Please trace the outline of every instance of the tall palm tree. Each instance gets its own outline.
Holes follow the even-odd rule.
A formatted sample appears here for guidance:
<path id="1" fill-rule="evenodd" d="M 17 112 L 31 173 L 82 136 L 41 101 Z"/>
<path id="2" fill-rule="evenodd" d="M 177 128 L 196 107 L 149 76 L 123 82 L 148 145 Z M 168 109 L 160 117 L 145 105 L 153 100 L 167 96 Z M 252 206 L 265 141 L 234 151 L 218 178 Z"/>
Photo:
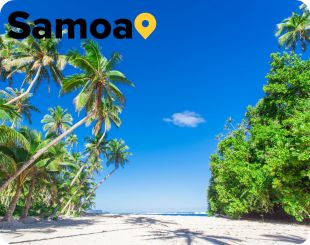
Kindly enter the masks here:
<path id="1" fill-rule="evenodd" d="M 20 118 L 20 116 L 16 111 L 15 107 L 12 105 L 6 105 L 6 100 L 0 97 L 0 120 L 1 124 L 3 124 L 9 120 L 11 122 L 12 122 L 18 118 Z"/>
<path id="2" fill-rule="evenodd" d="M 122 93 L 114 83 L 120 83 L 131 86 L 134 86 L 120 71 L 114 70 L 116 65 L 120 62 L 121 56 L 115 52 L 109 60 L 101 54 L 101 51 L 98 45 L 92 41 L 86 41 L 83 45 L 85 52 L 85 56 L 76 51 L 71 51 L 67 54 L 69 63 L 83 71 L 83 74 L 76 74 L 69 76 L 64 79 L 62 90 L 65 92 L 70 92 L 81 87 L 81 91 L 75 99 L 75 106 L 79 113 L 83 109 L 94 114 L 93 118 L 96 122 L 94 129 L 94 135 L 96 135 L 102 130 L 102 125 L 108 117 L 118 124 L 120 123 L 116 116 L 121 112 L 121 108 L 119 105 L 125 101 L 125 99 Z M 107 115 L 107 109 L 110 110 L 109 115 Z M 115 103 L 113 108 L 111 103 Z"/>
<path id="3" fill-rule="evenodd" d="M 18 116 L 14 118 L 13 119 L 12 127 L 16 126 L 21 119 L 21 116 L 24 116 L 30 124 L 32 124 L 31 115 L 32 112 L 38 112 L 39 114 L 40 110 L 36 107 L 30 104 L 30 98 L 33 94 L 29 93 L 15 103 L 14 107 L 16 111 L 19 116 Z M 4 96 L 4 100 L 9 101 L 17 97 L 23 93 L 25 92 L 22 88 L 21 90 L 10 88 L 12 87 L 9 87 L 5 89 L 8 91 L 0 90 L 0 96 Z"/>
<path id="4" fill-rule="evenodd" d="M 23 166 L 16 171 L 14 175 L 9 178 L 5 182 L 0 188 L 0 193 L 18 176 L 26 169 L 30 166 L 51 147 L 55 145 L 74 131 L 78 127 L 86 123 L 90 123 L 96 120 L 96 124 L 94 134 L 96 135 L 101 129 L 96 125 L 102 125 L 103 115 L 104 114 L 102 102 L 103 100 L 107 100 L 124 102 L 125 99 L 122 93 L 117 87 L 115 83 L 119 82 L 125 84 L 133 86 L 131 82 L 127 80 L 124 74 L 113 69 L 120 60 L 120 55 L 114 54 L 109 60 L 102 55 L 99 46 L 92 41 L 86 41 L 83 46 L 86 55 L 81 55 L 77 52 L 70 52 L 68 55 L 68 59 L 71 64 L 83 71 L 83 73 L 70 76 L 64 79 L 63 84 L 63 92 L 67 93 L 80 88 L 82 90 L 75 99 L 75 103 L 76 109 L 80 112 L 84 108 L 86 112 L 86 116 L 70 128 L 54 139 L 44 147 L 36 152 L 29 161 L 25 162 Z"/>
<path id="5" fill-rule="evenodd" d="M 70 135 L 66 138 L 66 142 L 69 146 L 70 148 L 77 145 L 78 143 L 78 138 L 76 134 L 72 134 Z"/>
<path id="6" fill-rule="evenodd" d="M 73 199 L 76 194 L 84 187 L 86 182 L 88 182 L 89 179 L 93 177 L 94 173 L 94 171 L 98 173 L 99 173 L 99 171 L 102 167 L 100 157 L 101 153 L 102 154 L 106 155 L 107 147 L 107 142 L 103 140 L 101 134 L 96 135 L 98 136 L 92 137 L 86 137 L 85 153 L 87 157 L 87 159 L 84 164 L 81 164 L 80 168 L 73 179 L 70 184 L 70 187 L 74 185 L 79 177 L 83 174 L 83 170 L 86 169 L 86 177 L 85 175 L 83 179 L 78 185 L 78 186 L 72 194 L 70 198 L 64 206 L 62 210 L 61 209 L 61 213 L 64 213 L 69 206 Z"/>
<path id="7" fill-rule="evenodd" d="M 100 172 L 99 171 L 102 167 L 100 157 L 101 154 L 104 154 L 106 156 L 108 142 L 106 140 L 102 140 L 103 138 L 100 133 L 96 136 L 94 137 L 88 137 L 84 140 L 86 141 L 85 148 L 85 152 L 87 159 L 85 162 L 85 164 L 81 165 L 81 167 L 72 181 L 70 185 L 71 186 L 73 185 L 79 176 L 82 172 L 84 168 L 89 167 L 88 171 L 89 175 L 92 175 L 94 170 L 98 173 Z"/>
<path id="8" fill-rule="evenodd" d="M 25 202 L 22 214 L 20 219 L 27 218 L 30 207 L 31 207 L 33 194 L 35 188 L 43 192 L 48 192 L 55 197 L 55 192 L 57 192 L 57 185 L 55 182 L 55 174 L 60 173 L 66 168 L 70 165 L 71 167 L 71 162 L 67 158 L 67 153 L 65 147 L 65 143 L 62 142 L 57 145 L 49 149 L 49 151 L 45 154 L 43 160 L 39 161 L 31 168 L 31 172 L 28 191 Z"/>
<path id="9" fill-rule="evenodd" d="M 306 11 L 301 14 L 293 13 L 292 16 L 286 19 L 281 23 L 277 25 L 277 28 L 276 37 L 278 37 L 279 43 L 281 47 L 285 45 L 285 48 L 290 49 L 294 52 L 299 42 L 302 50 L 305 51 L 307 47 L 307 45 L 310 41 L 310 15 L 308 11 Z"/>
<path id="10" fill-rule="evenodd" d="M 1 65 L 7 73 L 6 78 L 11 78 L 15 73 L 22 72 L 26 74 L 24 82 L 29 82 L 28 88 L 18 96 L 7 102 L 7 104 L 12 104 L 29 94 L 34 86 L 38 87 L 43 78 L 49 81 L 50 77 L 60 85 L 63 78 L 62 71 L 66 63 L 65 60 L 65 56 L 59 54 L 58 50 L 59 40 L 53 37 L 48 39 L 36 39 L 31 36 L 20 41 L 3 36 L 2 39 L 2 49 L 6 48 L 8 45 L 13 46 L 10 50 L 10 55 L 6 57 L 1 61 Z M 1 46 L 0 51 L 1 53 Z"/>
<path id="11" fill-rule="evenodd" d="M 120 168 L 118 167 L 124 167 L 128 160 L 129 162 L 128 157 L 132 155 L 129 151 L 129 148 L 122 139 L 118 140 L 117 139 L 113 139 L 108 143 L 107 156 L 107 166 L 114 165 L 114 169 L 106 176 L 99 182 L 95 189 L 95 190 L 99 188 L 99 186 L 105 182 L 114 172 Z"/>
<path id="12" fill-rule="evenodd" d="M 55 107 L 57 108 L 49 108 L 49 112 L 50 114 L 45 115 L 43 119 L 42 118 L 41 123 L 44 123 L 43 130 L 47 131 L 46 134 L 48 136 L 53 135 L 58 136 L 62 134 L 64 132 L 69 129 L 72 124 L 73 119 L 70 113 L 68 113 L 66 109 L 64 109 L 59 106 Z"/>
<path id="13" fill-rule="evenodd" d="M 100 134 L 94 137 L 88 137 L 86 138 L 85 153 L 87 157 L 87 159 L 84 164 L 82 164 L 79 170 L 76 174 L 70 185 L 71 186 L 73 186 L 77 179 L 85 168 L 89 167 L 88 171 L 90 176 L 94 170 L 98 173 L 101 168 L 102 168 L 100 158 L 100 154 L 106 154 L 107 146 L 107 142 L 102 140 L 101 141 L 102 137 Z"/>
<path id="14" fill-rule="evenodd" d="M 87 201 L 106 180 L 120 168 L 118 167 L 124 167 L 127 162 L 129 162 L 129 161 L 128 157 L 132 155 L 129 151 L 129 147 L 127 146 L 123 140 L 120 140 L 114 139 L 109 142 L 108 146 L 107 157 L 107 166 L 114 165 L 114 169 L 111 172 L 98 182 L 94 188 L 84 201 L 84 202 Z M 82 202 L 81 207 L 83 204 Z"/>
<path id="15" fill-rule="evenodd" d="M 46 181 L 51 181 L 51 177 L 49 176 L 49 172 L 61 171 L 62 166 L 67 164 L 65 161 L 66 156 L 65 145 L 63 142 L 50 148 L 48 152 L 37 159 L 35 163 L 32 167 L 25 170 L 18 176 L 15 185 L 15 193 L 3 220 L 12 221 L 15 208 L 25 184 L 30 180 L 31 183 L 29 188 L 28 193 L 25 204 L 23 215 L 24 218 L 28 215 L 28 211 L 31 205 L 31 201 L 32 193 L 38 179 L 40 178 Z M 20 133 L 26 138 L 30 146 L 27 150 L 18 146 L 14 148 L 4 148 L 2 149 L 10 155 L 13 160 L 10 164 L 6 164 L 6 173 L 10 175 L 15 172 L 19 165 L 21 165 L 26 161 L 41 148 L 44 143 L 41 135 L 42 134 L 24 127 L 20 129 Z"/>
<path id="16" fill-rule="evenodd" d="M 104 129 L 102 135 L 99 140 L 98 143 L 99 144 L 103 141 L 105 137 L 107 132 L 110 131 L 113 123 L 117 128 L 120 127 L 121 123 L 121 121 L 119 115 L 122 111 L 122 105 L 119 105 L 112 102 L 114 101 L 108 100 L 103 100 L 102 103 L 102 120 L 98 120 L 98 124 L 97 122 L 95 129 L 95 132 L 99 131 L 96 127 L 102 128 L 102 122 L 104 122 Z"/>
<path id="17" fill-rule="evenodd" d="M 13 174 L 17 169 L 19 165 L 20 165 L 32 155 L 29 153 L 37 148 L 41 142 L 40 134 L 37 133 L 24 128 L 23 127 L 20 133 L 24 136 L 30 148 L 26 149 L 17 145 L 14 147 L 2 147 L 2 151 L 11 157 L 11 161 L 2 166 L 1 171 L 6 174 L 9 175 Z M 9 221 L 9 222 L 13 220 L 13 214 L 17 203 L 19 199 L 24 185 L 33 171 L 33 169 L 29 168 L 21 173 L 18 177 L 15 183 L 15 193 L 12 199 L 5 215 L 4 220 Z"/>
<path id="18" fill-rule="evenodd" d="M 3 60 L 9 57 L 13 54 L 14 46 L 13 42 L 10 41 L 10 39 L 8 39 L 6 35 L 1 35 L 0 38 L 0 77 L 2 80 L 9 79 L 10 84 L 12 84 L 12 77 L 8 77 L 9 73 L 4 67 L 2 63 Z"/>

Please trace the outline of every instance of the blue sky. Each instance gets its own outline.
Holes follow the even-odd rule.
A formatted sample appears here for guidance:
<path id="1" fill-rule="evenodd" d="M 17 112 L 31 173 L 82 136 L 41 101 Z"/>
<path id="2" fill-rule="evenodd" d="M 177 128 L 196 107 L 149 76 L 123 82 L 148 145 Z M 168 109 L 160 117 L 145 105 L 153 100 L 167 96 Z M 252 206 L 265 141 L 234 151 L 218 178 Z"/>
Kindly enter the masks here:
<path id="1" fill-rule="evenodd" d="M 98 41 L 107 57 L 114 51 L 120 52 L 125 59 L 119 67 L 136 85 L 135 89 L 123 88 L 127 98 L 127 106 L 122 116 L 123 124 L 119 130 L 112 130 L 109 136 L 123 138 L 131 148 L 133 155 L 130 163 L 125 169 L 121 169 L 102 186 L 97 193 L 96 208 L 113 212 L 162 212 L 185 211 L 205 211 L 207 205 L 206 192 L 210 176 L 209 165 L 209 156 L 215 151 L 217 142 L 215 136 L 223 131 L 225 120 L 231 115 L 238 123 L 242 118 L 248 105 L 254 105 L 263 95 L 262 89 L 269 66 L 269 53 L 280 51 L 274 33 L 276 24 L 298 9 L 299 3 L 294 0 L 229 1 L 207 0 L 185 1 L 169 0 L 125 1 L 87 0 L 89 1 L 63 0 L 44 1 L 40 0 L 15 0 L 4 7 L 0 16 L 1 25 L 6 23 L 8 15 L 15 10 L 22 10 L 28 12 L 33 20 L 39 18 L 48 18 L 51 22 L 56 18 L 86 18 L 89 24 L 95 18 L 105 18 L 111 21 L 121 18 L 128 18 L 132 20 L 141 12 L 150 12 L 157 18 L 157 29 L 147 41 L 142 38 L 134 31 L 132 40 L 116 40 L 112 35 L 107 39 Z M 42 112 L 33 116 L 33 127 L 42 128 L 40 120 L 50 106 L 60 105 L 69 109 L 77 120 L 72 103 L 73 95 L 58 97 L 59 89 L 53 85 L 51 94 L 47 94 L 47 86 L 43 83 L 33 99 L 33 103 L 38 104 Z M 79 48 L 81 39 L 63 40 L 61 47 L 62 52 L 72 48 Z M 83 127 L 76 131 L 81 140 L 80 145 L 81 149 L 83 138 L 91 133 L 91 129 Z M 191 126 L 195 125 L 195 117 L 200 117 L 200 123 L 194 127 L 184 127 L 184 121 Z M 68 67 L 64 74 L 69 74 L 74 71 Z M 110 170 L 105 168 L 103 175 Z"/>

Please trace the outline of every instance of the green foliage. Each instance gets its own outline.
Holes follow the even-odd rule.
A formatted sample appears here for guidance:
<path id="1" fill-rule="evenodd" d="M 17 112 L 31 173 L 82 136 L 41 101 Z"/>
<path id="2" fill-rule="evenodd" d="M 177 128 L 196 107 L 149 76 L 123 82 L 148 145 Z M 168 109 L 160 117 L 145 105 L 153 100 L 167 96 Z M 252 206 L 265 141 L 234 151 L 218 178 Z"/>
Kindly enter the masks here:
<path id="1" fill-rule="evenodd" d="M 43 217 L 50 216 L 54 218 L 59 214 L 78 215 L 94 205 L 95 192 L 98 187 L 94 179 L 95 173 L 100 174 L 103 162 L 115 165 L 115 169 L 125 164 L 129 155 L 128 148 L 123 141 L 107 140 L 107 132 L 114 126 L 118 128 L 121 124 L 120 115 L 124 106 L 125 98 L 116 84 L 134 85 L 119 71 L 115 70 L 115 66 L 122 60 L 120 54 L 114 53 L 109 60 L 103 56 L 99 45 L 92 41 L 83 42 L 84 55 L 72 50 L 66 57 L 58 52 L 59 40 L 54 38 L 38 40 L 31 37 L 20 41 L 8 38 L 5 34 L 0 36 L 0 78 L 9 81 L 11 85 L 17 73 L 21 73 L 25 76 L 20 89 L 8 87 L 0 92 L 0 216 L 5 215 L 4 219 L 11 222 L 14 217 L 26 218 L 28 214 Z M 32 91 L 35 91 L 44 79 L 49 83 L 50 78 L 60 85 L 62 92 L 66 93 L 76 89 L 80 90 L 74 101 L 77 112 L 85 111 L 87 115 L 84 119 L 73 125 L 73 117 L 68 111 L 60 106 L 49 108 L 49 114 L 44 116 L 42 120 L 45 137 L 39 132 L 23 126 L 25 118 L 31 125 L 31 113 L 40 111 L 31 104 Z M 72 134 L 73 130 L 86 122 L 87 126 L 94 122 L 93 130 L 94 138 L 86 138 L 84 153 L 74 151 L 79 141 L 78 137 Z M 67 61 L 82 72 L 63 78 L 62 71 Z M 29 82 L 28 89 L 22 88 Z"/>
<path id="2" fill-rule="evenodd" d="M 291 17 L 287 18 L 281 23 L 277 25 L 276 37 L 278 37 L 279 45 L 286 48 L 292 50 L 290 51 L 295 51 L 299 43 L 302 51 L 306 51 L 307 45 L 310 41 L 310 12 L 306 7 L 302 6 L 302 14 L 293 13 Z"/>
<path id="3" fill-rule="evenodd" d="M 209 208 L 210 214 L 221 213 L 237 218 L 250 213 L 263 214 L 271 214 L 280 211 L 292 216 L 299 221 L 309 217 L 310 209 L 310 60 L 303 61 L 298 55 L 290 54 L 272 54 L 271 72 L 267 76 L 267 83 L 264 89 L 266 96 L 258 102 L 256 106 L 248 108 L 244 122 L 236 129 L 231 129 L 223 139 L 219 142 L 217 152 L 211 156 L 211 166 L 212 176 L 208 194 Z"/>

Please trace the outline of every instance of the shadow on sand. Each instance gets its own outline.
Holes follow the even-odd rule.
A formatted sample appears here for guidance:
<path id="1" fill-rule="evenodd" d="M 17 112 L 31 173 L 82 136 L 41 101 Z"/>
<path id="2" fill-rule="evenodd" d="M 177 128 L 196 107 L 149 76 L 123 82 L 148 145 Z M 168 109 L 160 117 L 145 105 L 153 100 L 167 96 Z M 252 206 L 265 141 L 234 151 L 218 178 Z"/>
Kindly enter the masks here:
<path id="1" fill-rule="evenodd" d="M 129 230 L 135 229 L 137 228 L 129 228 L 125 229 L 121 229 L 105 231 L 103 229 L 103 231 L 87 233 L 77 234 L 62 236 L 58 236 L 46 238 L 37 239 L 27 240 L 15 242 L 11 242 L 8 244 L 19 244 L 35 242 L 42 241 L 46 241 L 58 239 L 62 239 L 76 237 L 88 236 L 92 235 L 101 234 L 107 232 L 113 232 Z"/>
<path id="2" fill-rule="evenodd" d="M 279 242 L 283 242 L 296 244 L 300 244 L 304 242 L 306 240 L 302 238 L 302 237 L 290 235 L 263 235 L 263 237 L 270 238 L 270 240 Z"/>
<path id="3" fill-rule="evenodd" d="M 168 225 L 176 225 L 178 224 L 173 222 L 167 221 L 165 221 L 153 218 L 142 216 L 140 217 L 132 217 L 125 220 L 125 224 L 126 223 L 134 225 L 146 225 L 144 226 L 158 225 L 168 227 Z"/>
<path id="4" fill-rule="evenodd" d="M 10 244 L 19 244 L 52 240 L 63 239 L 75 237 L 82 237 L 112 232 L 117 232 L 137 229 L 140 230 L 144 227 L 147 228 L 144 234 L 139 237 L 144 240 L 148 241 L 155 240 L 160 244 L 166 241 L 171 241 L 172 243 L 192 245 L 194 242 L 201 241 L 205 241 L 217 245 L 226 245 L 234 243 L 240 243 L 245 241 L 235 237 L 227 236 L 209 235 L 205 232 L 197 230 L 181 229 L 179 224 L 168 220 L 162 220 L 155 217 L 143 216 L 109 215 L 88 215 L 88 218 L 84 219 L 67 219 L 55 221 L 42 221 L 29 224 L 14 229 L 14 225 L 11 229 L 1 227 L 1 221 L 0 224 L 0 234 L 14 234 L 14 239 L 19 238 L 29 232 L 36 233 L 46 234 L 46 237 L 29 240 L 15 241 L 10 242 Z M 261 241 L 285 242 L 295 244 L 300 244 L 305 241 L 302 237 L 290 235 L 272 235 L 266 234 L 261 236 Z M 123 227 L 112 230 L 103 230 L 94 232 L 84 233 L 82 231 L 87 231 L 87 227 L 99 223 L 106 223 L 106 225 L 111 225 L 110 219 L 115 219 L 120 226 L 124 225 Z M 72 230 L 77 231 L 76 234 L 57 236 L 58 234 L 48 237 L 47 236 L 56 232 L 56 229 L 63 227 L 72 227 Z M 104 219 L 98 219 L 98 216 L 102 217 Z M 148 226 L 154 226 L 149 229 Z M 107 222 L 104 221 L 108 218 Z"/>
<path id="5" fill-rule="evenodd" d="M 178 230 L 156 231 L 151 232 L 151 234 L 145 236 L 147 240 L 161 240 L 165 241 L 170 240 L 175 240 L 180 239 L 182 240 L 184 244 L 191 245 L 195 239 L 195 241 L 202 240 L 207 241 L 217 245 L 227 245 L 232 243 L 230 242 L 241 242 L 242 240 L 226 236 L 222 236 L 206 235 L 202 232 L 198 232 L 198 231 L 195 232 L 188 229 L 176 229 Z"/>
<path id="6" fill-rule="evenodd" d="M 13 223 L 11 225 L 6 222 L 0 222 L 0 233 L 4 233 L 7 231 L 14 232 L 14 231 L 22 229 L 22 230 L 33 229 L 40 228 L 38 229 L 55 228 L 61 227 L 76 226 L 86 226 L 91 225 L 96 222 L 95 221 L 94 219 L 81 220 L 75 219 L 62 219 L 64 220 L 51 221 L 47 221 L 43 220 L 31 223 L 32 224 L 24 224 L 19 222 Z M 41 230 L 41 232 L 45 232 L 50 233 L 48 230 Z"/>

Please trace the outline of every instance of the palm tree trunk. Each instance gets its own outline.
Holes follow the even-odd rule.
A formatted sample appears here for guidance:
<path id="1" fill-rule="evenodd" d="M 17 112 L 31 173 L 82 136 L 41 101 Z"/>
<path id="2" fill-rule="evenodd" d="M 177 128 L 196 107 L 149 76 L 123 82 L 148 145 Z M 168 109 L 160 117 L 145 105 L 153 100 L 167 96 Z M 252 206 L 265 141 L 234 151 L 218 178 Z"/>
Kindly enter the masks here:
<path id="1" fill-rule="evenodd" d="M 41 67 L 40 65 L 37 71 L 36 75 L 25 92 L 11 100 L 6 103 L 5 105 L 9 105 L 19 100 L 24 97 L 28 94 L 29 94 L 31 90 L 35 84 L 39 77 L 42 69 L 42 65 Z"/>
<path id="2" fill-rule="evenodd" d="M 79 177 L 83 170 L 86 165 L 82 165 L 82 167 L 81 167 L 76 175 L 70 184 L 70 187 L 73 186 L 73 185 L 76 181 L 78 177 Z"/>
<path id="3" fill-rule="evenodd" d="M 70 185 L 70 187 L 74 184 L 81 173 L 85 166 L 86 165 L 83 165 L 78 172 L 72 181 Z M 99 140 L 97 144 L 97 146 L 99 146 L 103 140 L 106 134 L 106 126 L 104 126 L 104 132 L 100 139 Z"/>
<path id="4" fill-rule="evenodd" d="M 99 140 L 97 145 L 99 146 L 103 140 L 105 136 L 107 131 L 106 127 L 106 123 L 104 126 L 104 132 L 100 139 Z"/>
<path id="5" fill-rule="evenodd" d="M 18 182 L 17 184 L 16 191 L 14 196 L 9 206 L 6 214 L 4 218 L 3 217 L 3 221 L 5 221 L 12 222 L 13 220 L 13 214 L 15 210 L 16 206 L 17 203 L 21 194 L 21 187 Z"/>
<path id="6" fill-rule="evenodd" d="M 85 182 L 85 180 L 83 180 L 81 184 L 80 182 L 80 184 L 76 190 L 72 195 L 65 205 L 63 209 L 61 210 L 60 214 L 63 214 L 64 212 L 67 208 L 71 202 L 76 193 L 80 190 L 82 186 Z"/>
<path id="7" fill-rule="evenodd" d="M 113 174 L 116 172 L 117 168 L 113 168 L 115 169 L 113 170 L 101 180 L 91 192 L 81 204 L 79 209 L 80 211 L 82 206 L 90 197 L 100 186 L 101 185 Z"/>
<path id="8" fill-rule="evenodd" d="M 17 170 L 10 178 L 6 180 L 4 184 L 0 187 L 0 193 L 15 179 L 24 171 L 30 166 L 42 155 L 51 147 L 55 145 L 61 141 L 64 138 L 71 133 L 77 128 L 82 125 L 91 117 L 92 117 L 92 113 L 91 113 L 78 122 L 69 129 L 53 140 L 51 142 L 41 149 L 35 154 L 26 162 L 24 163 L 22 167 Z"/>
<path id="9" fill-rule="evenodd" d="M 99 182 L 98 183 L 96 186 L 93 190 L 94 193 L 100 186 L 101 185 L 113 174 L 116 172 L 117 168 L 115 168 L 107 175 Z"/>
<path id="10" fill-rule="evenodd" d="M 24 219 L 24 218 L 28 217 L 28 213 L 31 206 L 32 198 L 32 194 L 35 187 L 36 180 L 34 175 L 31 180 L 31 182 L 28 193 L 26 198 L 25 205 L 23 211 L 23 212 L 20 219 Z"/>
<path id="11" fill-rule="evenodd" d="M 67 202 L 63 209 L 61 210 L 60 214 L 63 214 L 66 210 L 70 204 L 74 196 L 78 191 L 80 189 L 77 189 L 70 198 Z"/>

